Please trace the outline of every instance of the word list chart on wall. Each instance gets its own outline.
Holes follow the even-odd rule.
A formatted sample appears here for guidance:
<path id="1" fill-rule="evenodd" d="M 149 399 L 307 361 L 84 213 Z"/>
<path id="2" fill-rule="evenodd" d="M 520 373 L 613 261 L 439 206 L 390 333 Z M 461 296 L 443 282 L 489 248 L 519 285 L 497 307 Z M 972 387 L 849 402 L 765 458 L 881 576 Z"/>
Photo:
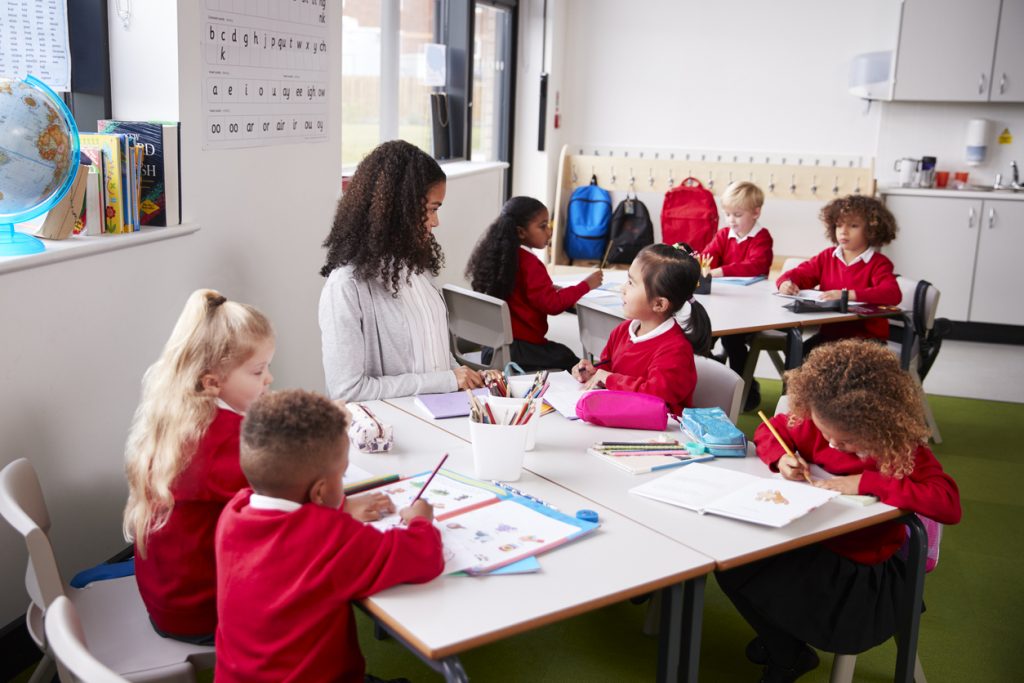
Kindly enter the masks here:
<path id="1" fill-rule="evenodd" d="M 21 79 L 28 75 L 34 76 L 54 90 L 59 91 L 69 91 L 71 83 L 71 64 L 68 37 L 67 8 L 65 0 L 0 0 L 0 77 Z"/>
<path id="2" fill-rule="evenodd" d="M 202 26 L 204 149 L 251 147 L 327 139 L 329 50 L 327 0 L 203 0 Z"/>

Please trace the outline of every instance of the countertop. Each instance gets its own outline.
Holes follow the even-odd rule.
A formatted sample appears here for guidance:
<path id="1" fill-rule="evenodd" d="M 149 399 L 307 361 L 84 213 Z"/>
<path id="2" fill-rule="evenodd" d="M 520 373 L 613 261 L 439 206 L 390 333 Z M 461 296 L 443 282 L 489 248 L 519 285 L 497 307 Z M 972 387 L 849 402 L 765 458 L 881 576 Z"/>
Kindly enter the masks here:
<path id="1" fill-rule="evenodd" d="M 878 187 L 878 193 L 884 195 L 926 197 L 978 199 L 1005 200 L 1024 201 L 1024 191 L 980 189 L 976 188 L 959 190 L 953 189 L 919 188 L 887 187 Z"/>

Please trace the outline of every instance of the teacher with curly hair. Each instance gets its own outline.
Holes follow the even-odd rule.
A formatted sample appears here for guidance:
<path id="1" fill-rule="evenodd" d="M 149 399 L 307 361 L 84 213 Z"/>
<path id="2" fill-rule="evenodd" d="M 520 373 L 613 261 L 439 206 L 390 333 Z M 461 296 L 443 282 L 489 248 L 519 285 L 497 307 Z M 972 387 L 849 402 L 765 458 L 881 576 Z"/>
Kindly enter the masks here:
<path id="1" fill-rule="evenodd" d="M 327 278 L 318 304 L 326 385 L 329 397 L 348 401 L 380 399 L 479 387 L 484 384 L 478 371 L 457 365 L 450 354 L 446 306 L 433 282 L 444 263 L 443 253 L 432 232 L 439 223 L 437 214 L 446 194 L 446 176 L 435 160 L 412 144 L 399 140 L 382 143 L 361 162 L 339 202 L 331 231 L 323 245 L 328 250 L 326 262 L 320 273 Z"/>

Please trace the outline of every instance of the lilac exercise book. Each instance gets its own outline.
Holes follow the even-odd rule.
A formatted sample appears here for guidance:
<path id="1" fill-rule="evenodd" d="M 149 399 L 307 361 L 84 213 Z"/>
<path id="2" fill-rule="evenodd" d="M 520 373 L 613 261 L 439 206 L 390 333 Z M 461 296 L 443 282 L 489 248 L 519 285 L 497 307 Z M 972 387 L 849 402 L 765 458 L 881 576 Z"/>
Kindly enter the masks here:
<path id="1" fill-rule="evenodd" d="M 470 415 L 470 405 L 465 390 L 460 390 L 455 392 L 435 394 L 422 394 L 415 397 L 415 404 L 435 419 L 441 419 L 455 417 L 465 417 Z M 487 396 L 490 392 L 485 388 L 480 388 L 472 391 L 477 396 Z"/>

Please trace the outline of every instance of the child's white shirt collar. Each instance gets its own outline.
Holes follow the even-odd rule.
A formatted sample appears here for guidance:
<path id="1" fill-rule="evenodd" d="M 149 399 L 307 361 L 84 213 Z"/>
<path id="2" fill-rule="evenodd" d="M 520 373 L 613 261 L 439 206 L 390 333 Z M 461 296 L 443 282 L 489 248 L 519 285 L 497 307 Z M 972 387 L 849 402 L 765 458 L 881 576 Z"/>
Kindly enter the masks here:
<path id="1" fill-rule="evenodd" d="M 833 255 L 845 264 L 851 266 L 859 261 L 863 261 L 865 264 L 869 263 L 875 252 L 874 248 L 870 246 L 868 248 L 849 263 L 847 264 L 843 256 L 843 250 L 841 246 L 837 246 L 833 251 Z"/>
<path id="2" fill-rule="evenodd" d="M 249 502 L 251 508 L 263 510 L 274 510 L 289 513 L 293 512 L 301 508 L 301 504 L 291 500 L 254 493 L 252 493 Z"/>
<path id="3" fill-rule="evenodd" d="M 217 407 L 223 409 L 233 412 L 240 415 L 245 415 L 242 412 L 237 410 L 218 397 L 215 400 Z"/>
<path id="4" fill-rule="evenodd" d="M 729 235 L 730 239 L 735 239 L 737 243 L 741 243 L 747 239 L 754 237 L 759 232 L 764 228 L 758 221 L 748 233 L 741 237 L 735 229 L 731 227 L 729 229 Z"/>
<path id="5" fill-rule="evenodd" d="M 635 343 L 646 341 L 654 338 L 670 330 L 673 326 L 677 324 L 674 317 L 670 317 L 653 330 L 642 335 L 637 335 L 636 333 L 640 325 L 640 320 L 631 320 L 628 329 L 630 340 Z"/>

